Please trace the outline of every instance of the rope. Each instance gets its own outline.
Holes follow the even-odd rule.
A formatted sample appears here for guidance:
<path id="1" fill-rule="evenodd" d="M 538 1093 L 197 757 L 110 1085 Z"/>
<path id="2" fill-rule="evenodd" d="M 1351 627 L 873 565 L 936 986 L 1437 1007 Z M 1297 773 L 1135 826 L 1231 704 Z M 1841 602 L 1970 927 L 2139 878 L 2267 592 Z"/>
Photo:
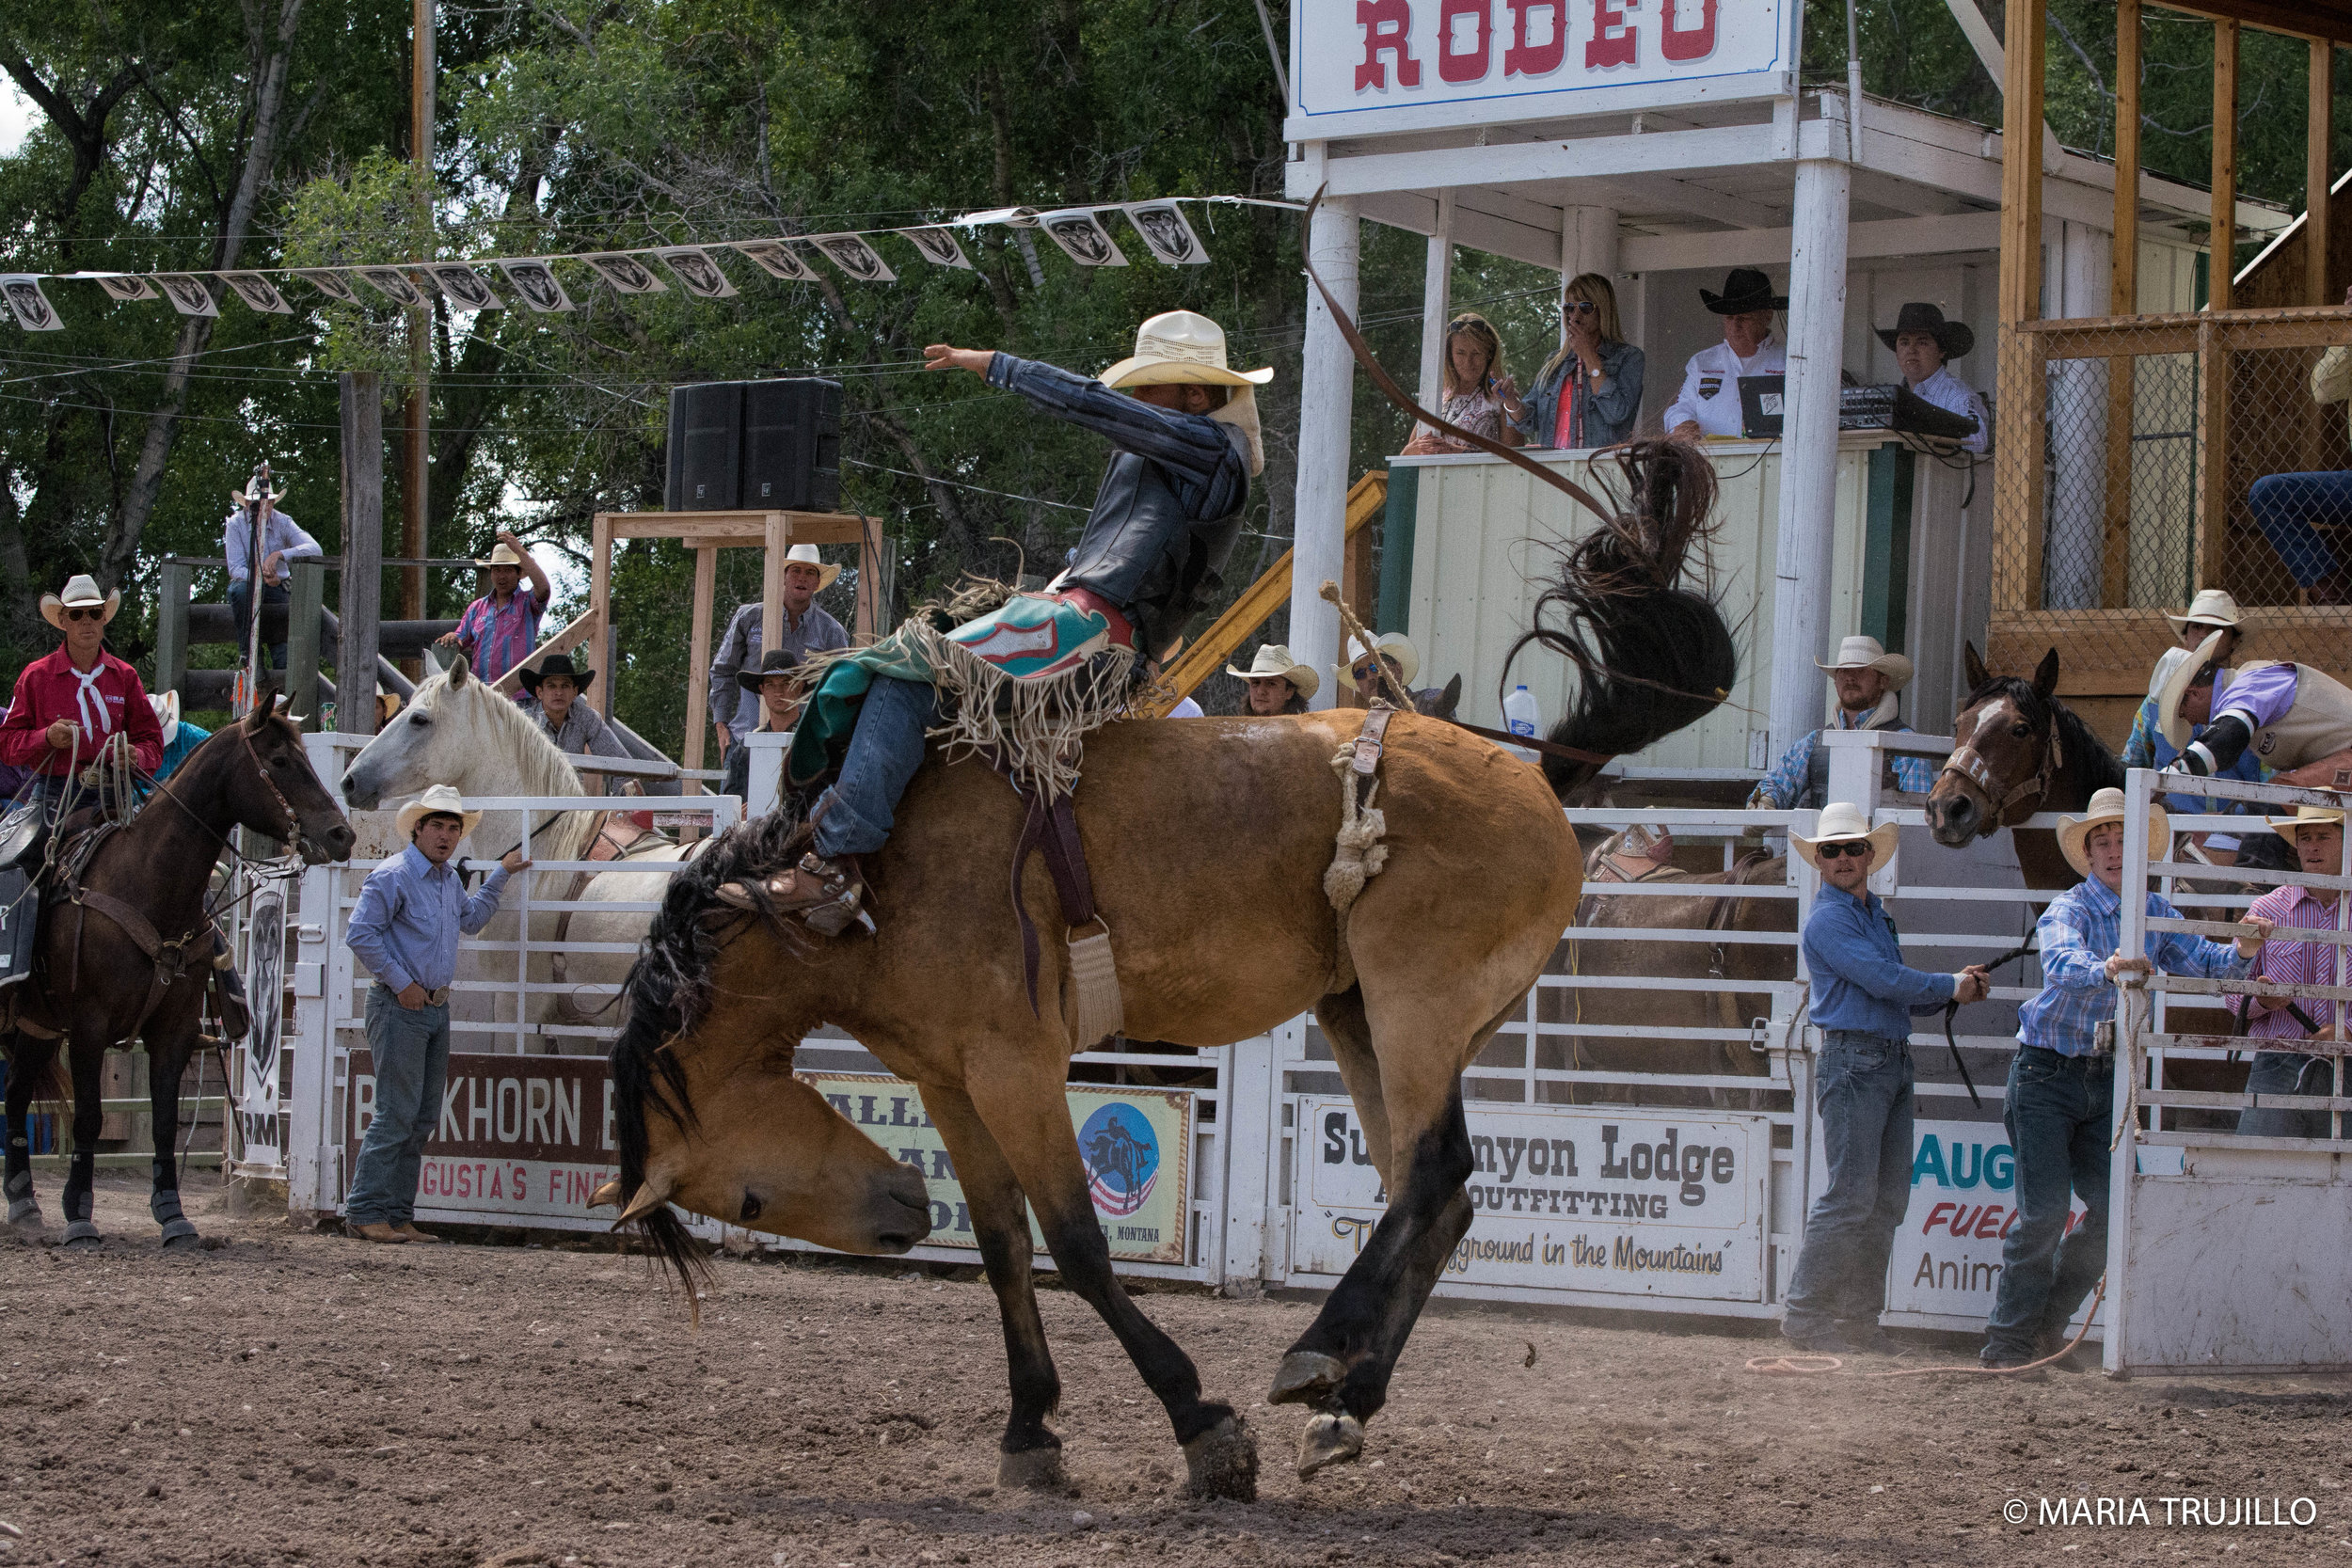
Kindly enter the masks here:
<path id="1" fill-rule="evenodd" d="M 1344 631 L 1372 656 L 1378 680 L 1388 689 L 1392 704 L 1404 712 L 1416 712 L 1416 705 L 1411 695 L 1390 667 L 1388 659 L 1378 654 L 1373 635 L 1366 629 L 1344 600 L 1336 582 L 1331 579 L 1324 579 L 1318 595 L 1337 608 Z"/>
<path id="2" fill-rule="evenodd" d="M 1357 744 L 1353 739 L 1340 748 L 1329 764 L 1343 784 L 1343 819 L 1335 839 L 1335 854 L 1323 881 L 1327 899 L 1337 913 L 1344 916 L 1369 879 L 1383 870 L 1389 847 L 1381 841 L 1385 832 L 1385 814 L 1372 805 L 1381 783 L 1375 775 L 1363 791 L 1360 805 L 1352 772 Z"/>

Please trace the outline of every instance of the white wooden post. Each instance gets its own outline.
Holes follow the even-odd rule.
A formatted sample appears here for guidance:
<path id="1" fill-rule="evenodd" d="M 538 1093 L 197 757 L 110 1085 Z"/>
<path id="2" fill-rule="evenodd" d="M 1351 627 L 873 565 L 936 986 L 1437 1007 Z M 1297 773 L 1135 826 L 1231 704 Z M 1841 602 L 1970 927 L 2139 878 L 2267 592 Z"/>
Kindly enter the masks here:
<path id="1" fill-rule="evenodd" d="M 1303 355 L 1289 638 L 1295 656 L 1321 671 L 1340 657 L 1338 610 L 1319 597 L 1321 583 L 1343 576 L 1355 361 L 1318 292 L 1310 285 Z M 1352 200 L 1327 198 L 1316 213 L 1309 243 L 1314 265 L 1343 309 L 1352 316 L 1359 310 L 1359 225 Z M 1311 705 L 1321 709 L 1332 706 L 1337 683 L 1326 681 Z"/>
<path id="2" fill-rule="evenodd" d="M 1580 274 L 1594 273 L 1612 277 L 1618 270 L 1620 259 L 1618 212 L 1609 207 L 1571 206 L 1563 209 L 1562 285 Z"/>
<path id="3" fill-rule="evenodd" d="M 2053 482 L 2045 600 L 2050 609 L 2090 610 L 2101 608 L 2105 560 L 2108 361 L 2101 357 L 2060 361 L 2049 367 L 2050 443 Z M 2109 310 L 2112 259 L 2109 235 L 2071 220 L 2060 225 L 2059 314 L 2070 318 L 2102 316 Z"/>
<path id="4" fill-rule="evenodd" d="M 1454 214 L 1454 195 L 1451 189 L 1439 192 L 1437 229 L 1427 239 L 1419 388 L 1419 400 L 1425 408 L 1437 409 L 1443 395 L 1444 329 L 1450 314 L 1450 275 L 1453 257 L 1452 232 Z"/>
<path id="5" fill-rule="evenodd" d="M 1771 700 L 1772 754 L 1777 758 L 1800 736 L 1820 725 L 1824 688 L 1814 662 L 1824 650 L 1836 494 L 1851 180 L 1850 165 L 1836 159 L 1800 160 L 1795 179 L 1787 381 L 1788 409 L 1778 507 Z"/>
<path id="6" fill-rule="evenodd" d="M 1274 1041 L 1267 1035 L 1238 1041 L 1230 1047 L 1227 1089 L 1220 1112 L 1224 1171 L 1223 1193 L 1224 1237 L 1218 1286 L 1256 1286 L 1270 1277 L 1271 1264 L 1266 1256 L 1267 1218 L 1270 1202 L 1268 1146 L 1279 1139 Z"/>
<path id="7" fill-rule="evenodd" d="M 2127 1275 L 2134 1177 L 2137 1173 L 2137 1139 L 2122 1123 L 2132 1102 L 2131 1085 L 2148 1069 L 2133 1050 L 2132 1041 L 2145 1026 L 2153 995 L 2128 974 L 2120 978 L 2114 1057 L 2108 1245 L 2102 1347 L 2104 1370 L 2119 1374 L 2124 1368 L 2127 1297 L 2131 1283 Z M 2135 956 L 2145 950 L 2147 892 L 2155 869 L 2147 863 L 2149 816 L 2156 775 L 2150 769 L 2133 768 L 2127 774 L 2123 875 L 2118 951 Z"/>
<path id="8" fill-rule="evenodd" d="M 792 738 L 792 732 L 776 733 L 756 730 L 740 743 L 750 746 L 748 779 L 742 808 L 744 819 L 769 815 L 776 809 L 780 800 L 784 761 Z"/>

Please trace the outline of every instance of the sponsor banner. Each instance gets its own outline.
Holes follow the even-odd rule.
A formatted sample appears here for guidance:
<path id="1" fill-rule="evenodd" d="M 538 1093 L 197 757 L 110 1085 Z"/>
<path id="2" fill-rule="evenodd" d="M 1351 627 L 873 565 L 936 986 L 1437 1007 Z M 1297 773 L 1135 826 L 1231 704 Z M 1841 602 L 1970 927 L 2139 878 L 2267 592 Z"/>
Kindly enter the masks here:
<path id="1" fill-rule="evenodd" d="M 1468 1185 L 1475 1212 L 1470 1231 L 1445 1266 L 1442 1281 L 1704 1300 L 1762 1300 L 1771 1132 L 1770 1117 L 1695 1117 L 1667 1112 L 1576 1107 L 1478 1106 L 1466 1107 L 1476 1167 Z M 1307 1095 L 1297 1100 L 1292 1275 L 1341 1275 L 1351 1266 L 1384 1212 L 1387 1198 L 1349 1100 Z"/>
<path id="2" fill-rule="evenodd" d="M 2002 1269 L 2002 1243 L 2018 1220 L 2015 1157 L 2001 1123 L 1923 1120 L 1915 1122 L 1910 1204 L 1890 1257 L 1887 1310 L 1987 1320 L 1994 1306 Z M 2078 1197 L 2073 1201 L 2068 1229 L 2080 1224 L 2087 1212 Z M 1817 1170 L 1815 1191 L 1820 1191 L 1826 1174 Z"/>
<path id="3" fill-rule="evenodd" d="M 279 1097 L 280 1052 L 282 1037 L 285 932 L 283 893 L 280 884 L 269 884 L 252 899 L 246 918 L 247 965 L 243 976 L 252 1022 L 238 1062 L 235 1101 L 240 1159 L 246 1166 L 284 1167 L 283 1125 Z"/>
<path id="4" fill-rule="evenodd" d="M 1070 1085 L 1066 1094 L 1096 1212 L 1114 1260 L 1181 1264 L 1189 1261 L 1190 1154 L 1194 1139 L 1194 1095 L 1188 1091 Z M 933 1229 L 925 1245 L 977 1249 L 977 1238 L 943 1140 L 925 1113 L 915 1086 L 884 1074 L 804 1073 L 799 1075 L 873 1141 L 924 1174 L 930 1190 Z M 1032 1215 L 1032 1240 L 1040 1252 L 1047 1250 Z"/>
<path id="5" fill-rule="evenodd" d="M 438 1122 L 423 1151 L 416 1207 L 434 1215 L 495 1223 L 511 1216 L 575 1219 L 582 1228 L 609 1227 L 613 1211 L 591 1211 L 588 1200 L 601 1183 L 618 1173 L 609 1066 L 602 1057 L 452 1053 Z M 371 1053 L 363 1048 L 351 1053 L 344 1168 L 347 1184 L 373 1114 L 375 1083 Z"/>

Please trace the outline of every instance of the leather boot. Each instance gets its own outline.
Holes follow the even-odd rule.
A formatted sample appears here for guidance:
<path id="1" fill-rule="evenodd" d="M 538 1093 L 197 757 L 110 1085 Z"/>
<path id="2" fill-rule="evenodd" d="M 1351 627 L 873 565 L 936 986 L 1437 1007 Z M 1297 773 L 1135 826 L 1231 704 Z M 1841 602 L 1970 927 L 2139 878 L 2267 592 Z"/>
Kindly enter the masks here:
<path id="1" fill-rule="evenodd" d="M 764 889 L 772 906 L 785 914 L 799 914 L 811 930 L 827 937 L 836 936 L 861 915 L 866 887 L 858 856 L 846 854 L 829 859 L 810 850 L 798 864 L 768 879 Z M 755 907 L 749 893 L 740 883 L 725 883 L 717 890 L 721 900 L 736 908 L 749 910 Z"/>
<path id="2" fill-rule="evenodd" d="M 382 1222 L 356 1224 L 346 1221 L 346 1234 L 361 1240 L 378 1243 L 405 1243 L 408 1238 L 388 1224 Z"/>

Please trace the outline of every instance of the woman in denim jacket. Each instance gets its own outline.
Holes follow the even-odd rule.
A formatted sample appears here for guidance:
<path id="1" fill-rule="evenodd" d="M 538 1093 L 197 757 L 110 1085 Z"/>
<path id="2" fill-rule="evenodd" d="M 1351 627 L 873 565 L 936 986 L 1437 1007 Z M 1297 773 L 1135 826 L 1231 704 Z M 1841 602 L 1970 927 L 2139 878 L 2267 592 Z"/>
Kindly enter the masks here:
<path id="1" fill-rule="evenodd" d="M 1641 407 L 1645 363 L 1643 351 L 1624 341 L 1612 283 L 1600 274 L 1587 273 L 1573 277 L 1563 290 L 1563 345 L 1540 371 L 1526 403 L 1528 414 L 1512 423 L 1532 447 L 1586 449 L 1610 446 L 1629 437 Z"/>

